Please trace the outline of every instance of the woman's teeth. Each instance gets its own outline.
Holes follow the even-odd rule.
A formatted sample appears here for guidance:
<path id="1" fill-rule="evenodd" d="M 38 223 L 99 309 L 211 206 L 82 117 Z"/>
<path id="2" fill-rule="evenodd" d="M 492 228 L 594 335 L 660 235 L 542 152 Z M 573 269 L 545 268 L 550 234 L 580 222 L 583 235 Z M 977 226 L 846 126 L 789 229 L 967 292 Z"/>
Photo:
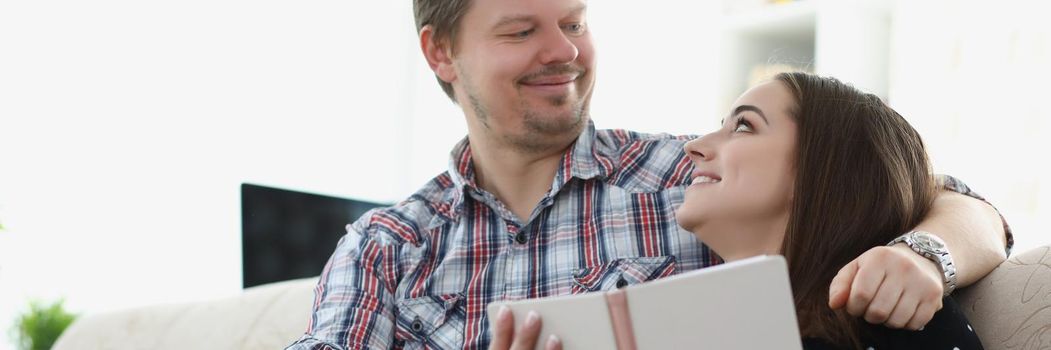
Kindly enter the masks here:
<path id="1" fill-rule="evenodd" d="M 707 176 L 698 176 L 692 180 L 691 184 L 710 183 L 717 183 L 721 181 L 721 180 L 712 178 Z"/>

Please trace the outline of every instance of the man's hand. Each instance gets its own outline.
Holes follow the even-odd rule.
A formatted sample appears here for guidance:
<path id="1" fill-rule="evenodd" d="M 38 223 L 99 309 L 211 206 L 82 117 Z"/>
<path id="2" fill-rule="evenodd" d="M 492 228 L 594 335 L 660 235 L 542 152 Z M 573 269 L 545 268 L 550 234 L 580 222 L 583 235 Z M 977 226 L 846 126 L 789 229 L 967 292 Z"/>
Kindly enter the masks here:
<path id="1" fill-rule="evenodd" d="M 938 310 L 942 309 L 942 298 L 944 289 L 940 268 L 933 262 L 916 253 L 902 242 L 891 247 L 877 247 L 869 250 L 842 268 L 832 281 L 829 292 L 829 306 L 833 309 L 839 309 L 845 306 L 848 313 L 858 317 L 863 316 L 866 321 L 873 324 L 882 324 L 891 328 L 922 329 Z"/>
<path id="2" fill-rule="evenodd" d="M 539 315 L 531 310 L 524 323 L 516 332 L 514 328 L 514 321 L 512 312 L 506 306 L 502 306 L 499 311 L 497 317 L 493 330 L 493 338 L 489 348 L 491 350 L 533 350 L 538 339 L 542 325 Z M 561 342 L 557 336 L 551 334 L 545 346 L 545 350 L 561 350 L 562 346 Z"/>

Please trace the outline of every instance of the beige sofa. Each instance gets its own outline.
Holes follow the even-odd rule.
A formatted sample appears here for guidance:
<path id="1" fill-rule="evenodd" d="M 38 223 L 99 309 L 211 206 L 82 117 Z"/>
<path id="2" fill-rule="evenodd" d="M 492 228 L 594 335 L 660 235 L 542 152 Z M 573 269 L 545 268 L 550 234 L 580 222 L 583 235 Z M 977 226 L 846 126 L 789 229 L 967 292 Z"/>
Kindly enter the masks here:
<path id="1" fill-rule="evenodd" d="M 280 349 L 299 337 L 304 330 L 310 313 L 316 279 L 312 278 L 271 284 L 248 289 L 236 297 L 199 303 L 145 307 L 136 309 L 90 315 L 80 318 L 61 337 L 53 349 L 60 350 L 89 349 Z M 968 313 L 986 348 L 992 350 L 1051 349 L 1051 246 L 1044 246 L 1014 256 L 978 283 L 957 293 L 958 299 Z"/>

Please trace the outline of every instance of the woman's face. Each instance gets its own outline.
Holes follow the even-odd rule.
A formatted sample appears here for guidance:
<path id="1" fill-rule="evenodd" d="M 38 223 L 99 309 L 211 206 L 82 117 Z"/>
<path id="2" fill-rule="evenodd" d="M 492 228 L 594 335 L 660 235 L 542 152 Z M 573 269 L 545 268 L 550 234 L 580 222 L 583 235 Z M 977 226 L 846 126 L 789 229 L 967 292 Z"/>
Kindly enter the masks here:
<path id="1" fill-rule="evenodd" d="M 677 222 L 682 227 L 692 232 L 724 258 L 729 260 L 767 253 L 778 254 L 787 224 L 795 176 L 794 165 L 797 143 L 797 125 L 790 113 L 795 103 L 790 91 L 780 81 L 770 81 L 754 87 L 740 96 L 718 130 L 687 143 L 684 148 L 695 166 L 691 184 L 686 191 L 684 202 L 676 213 Z"/>

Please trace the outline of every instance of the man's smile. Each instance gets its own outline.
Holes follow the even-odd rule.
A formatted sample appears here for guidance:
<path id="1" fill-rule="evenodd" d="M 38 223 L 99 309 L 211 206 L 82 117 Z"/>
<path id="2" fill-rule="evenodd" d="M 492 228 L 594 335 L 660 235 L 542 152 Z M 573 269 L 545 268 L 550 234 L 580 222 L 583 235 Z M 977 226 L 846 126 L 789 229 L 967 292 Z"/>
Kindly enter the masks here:
<path id="1" fill-rule="evenodd" d="M 544 95 L 564 95 L 573 87 L 573 83 L 581 76 L 577 73 L 550 75 L 533 78 L 520 82 L 520 86 L 531 91 Z"/>

